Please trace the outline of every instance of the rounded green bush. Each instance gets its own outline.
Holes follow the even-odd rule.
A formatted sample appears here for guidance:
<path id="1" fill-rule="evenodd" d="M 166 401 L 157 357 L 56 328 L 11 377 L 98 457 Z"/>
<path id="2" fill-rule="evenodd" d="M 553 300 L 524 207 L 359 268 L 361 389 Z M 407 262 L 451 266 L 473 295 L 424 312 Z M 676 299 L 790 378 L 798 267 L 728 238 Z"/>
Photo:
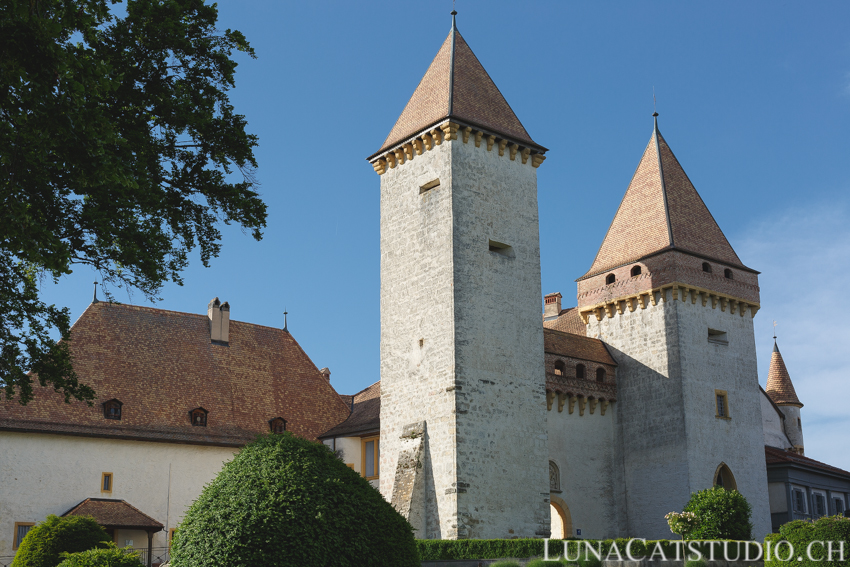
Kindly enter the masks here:
<path id="1" fill-rule="evenodd" d="M 698 527 L 692 532 L 688 534 L 688 538 L 694 540 L 750 540 L 753 526 L 751 522 L 751 507 L 743 495 L 736 490 L 728 491 L 721 487 L 717 486 L 691 494 L 690 499 L 683 511 L 695 513 L 700 521 Z"/>
<path id="2" fill-rule="evenodd" d="M 267 567 L 301 567 L 305 565 L 320 565 L 330 567 L 414 567 L 419 565 L 412 527 L 381 495 L 370 483 L 339 460 L 326 446 L 283 433 L 262 436 L 241 450 L 206 487 L 187 512 L 175 535 L 171 550 L 171 567 L 246 567 L 260 565 Z"/>
<path id="3" fill-rule="evenodd" d="M 108 548 L 100 549 L 93 549 L 76 553 L 63 553 L 64 559 L 57 567 L 144 567 L 139 558 L 139 553 L 118 548 L 113 542 Z"/>
<path id="4" fill-rule="evenodd" d="M 111 542 L 111 538 L 106 532 L 93 518 L 77 516 L 59 517 L 50 514 L 45 521 L 33 527 L 27 534 L 21 543 L 11 567 L 56 567 L 62 560 L 60 553 L 67 552 L 72 553 L 85 551 L 97 547 L 104 546 L 103 542 Z"/>

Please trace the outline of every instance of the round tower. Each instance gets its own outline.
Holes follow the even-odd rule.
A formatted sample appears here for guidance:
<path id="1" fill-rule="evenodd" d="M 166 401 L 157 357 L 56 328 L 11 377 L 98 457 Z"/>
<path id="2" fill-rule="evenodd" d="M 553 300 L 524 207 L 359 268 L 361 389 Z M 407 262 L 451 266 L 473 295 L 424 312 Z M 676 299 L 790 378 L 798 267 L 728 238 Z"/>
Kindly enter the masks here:
<path id="1" fill-rule="evenodd" d="M 803 406 L 798 398 L 781 354 L 775 341 L 772 354 L 766 391 L 768 395 L 785 415 L 784 426 L 785 432 L 792 445 L 790 449 L 802 455 L 804 454 L 804 445 L 800 410 Z"/>

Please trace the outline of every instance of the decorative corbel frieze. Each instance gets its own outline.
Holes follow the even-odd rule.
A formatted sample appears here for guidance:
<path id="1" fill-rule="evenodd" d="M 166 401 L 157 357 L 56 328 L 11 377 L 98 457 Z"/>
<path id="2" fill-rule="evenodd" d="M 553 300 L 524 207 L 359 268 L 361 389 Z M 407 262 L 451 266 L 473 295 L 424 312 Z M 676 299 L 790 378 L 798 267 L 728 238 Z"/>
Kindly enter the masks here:
<path id="1" fill-rule="evenodd" d="M 679 299 L 679 289 L 677 285 L 672 286 L 672 290 L 671 294 L 672 300 L 676 300 Z"/>
<path id="2" fill-rule="evenodd" d="M 396 167 L 397 163 L 395 156 L 393 153 L 389 153 L 385 156 L 389 164 L 391 169 Z"/>
<path id="3" fill-rule="evenodd" d="M 544 155 L 540 154 L 534 154 L 532 157 L 532 165 L 534 168 L 538 168 L 543 162 L 546 158 Z"/>
<path id="4" fill-rule="evenodd" d="M 688 296 L 690 292 L 689 288 L 684 287 L 683 289 L 682 287 L 682 292 L 680 298 L 683 303 L 686 303 L 687 301 Z"/>
<path id="5" fill-rule="evenodd" d="M 511 161 L 515 161 L 516 155 L 519 148 L 518 144 L 513 143 L 515 144 L 510 144 L 509 148 L 510 152 L 510 159 Z"/>
<path id="6" fill-rule="evenodd" d="M 590 415 L 594 414 L 594 411 L 596 407 L 598 399 L 592 397 L 590 398 L 589 399 L 589 403 Z"/>
<path id="7" fill-rule="evenodd" d="M 725 312 L 728 303 L 728 299 L 725 297 L 720 297 L 721 311 Z"/>
<path id="8" fill-rule="evenodd" d="M 553 403 L 556 397 L 556 393 L 552 391 L 547 391 L 546 395 L 547 407 L 547 411 L 551 411 Z"/>
<path id="9" fill-rule="evenodd" d="M 602 398 L 600 407 L 601 415 L 604 416 L 605 412 L 609 404 L 608 400 Z"/>
<path id="10" fill-rule="evenodd" d="M 617 312 L 622 315 L 624 313 L 625 309 L 625 301 L 617 301 L 615 304 Z"/>
<path id="11" fill-rule="evenodd" d="M 604 307 L 606 314 L 608 318 L 612 318 L 614 316 L 615 306 L 614 308 L 614 303 L 606 303 Z"/>
<path id="12" fill-rule="evenodd" d="M 504 139 L 500 139 L 498 144 L 499 152 L 499 156 L 504 156 L 504 150 L 508 143 L 508 141 Z"/>
<path id="13" fill-rule="evenodd" d="M 405 163 L 405 156 L 404 152 L 402 148 L 397 148 L 399 149 L 394 150 L 394 154 L 399 165 L 401 165 Z"/>
<path id="14" fill-rule="evenodd" d="M 635 311 L 637 307 L 638 299 L 637 297 L 632 297 L 627 299 L 628 308 L 630 312 L 634 312 Z"/>
<path id="15" fill-rule="evenodd" d="M 383 175 L 386 171 L 387 167 L 387 161 L 384 159 L 379 159 L 372 163 L 374 169 L 379 175 Z"/>
<path id="16" fill-rule="evenodd" d="M 588 324 L 591 311 L 583 311 L 585 312 L 580 312 L 580 316 L 584 324 L 586 325 Z"/>
<path id="17" fill-rule="evenodd" d="M 528 160 L 528 158 L 530 154 L 530 149 L 528 148 L 523 148 L 521 152 L 522 164 L 526 164 Z"/>
<path id="18" fill-rule="evenodd" d="M 459 126 L 457 123 L 452 122 L 448 122 L 441 125 L 440 128 L 445 134 L 445 140 L 457 140 L 457 133 Z"/>
<path id="19" fill-rule="evenodd" d="M 568 406 L 568 412 L 569 414 L 573 414 L 575 406 L 576 398 L 577 397 L 573 395 L 569 395 L 568 398 L 569 403 Z"/>
<path id="20" fill-rule="evenodd" d="M 729 302 L 730 310 L 730 314 L 735 314 L 737 306 L 738 306 L 738 301 L 734 300 L 730 300 Z"/>
<path id="21" fill-rule="evenodd" d="M 434 141 L 432 135 L 429 133 L 427 133 L 422 136 L 426 150 L 429 151 L 434 148 Z"/>
<path id="22" fill-rule="evenodd" d="M 562 393 L 558 393 L 558 411 L 559 413 L 563 412 L 563 410 L 567 397 L 567 395 Z"/>
<path id="23" fill-rule="evenodd" d="M 587 399 L 583 396 L 578 396 L 579 411 L 579 415 L 583 417 Z"/>
<path id="24" fill-rule="evenodd" d="M 691 302 L 692 304 L 696 304 L 698 298 L 700 294 L 701 293 L 697 290 L 691 290 Z"/>
<path id="25" fill-rule="evenodd" d="M 740 317 L 744 317 L 749 306 L 748 304 L 741 302 L 739 305 L 739 313 Z"/>
<path id="26" fill-rule="evenodd" d="M 480 147 L 481 141 L 483 135 L 483 131 L 476 131 L 474 139 L 476 147 Z"/>
<path id="27" fill-rule="evenodd" d="M 417 138 L 418 139 L 413 140 L 413 145 L 417 155 L 422 155 L 424 150 L 423 142 L 421 139 Z"/>
<path id="28" fill-rule="evenodd" d="M 750 308 L 752 316 L 753 319 L 760 308 L 760 306 L 756 305 L 751 305 Z"/>
<path id="29" fill-rule="evenodd" d="M 493 135 L 489 135 L 487 138 L 487 151 L 491 151 L 497 137 Z"/>
<path id="30" fill-rule="evenodd" d="M 603 317 L 603 314 L 604 310 L 600 307 L 596 307 L 598 308 L 594 309 L 594 314 L 597 320 L 597 321 L 601 321 Z"/>
<path id="31" fill-rule="evenodd" d="M 441 130 L 437 129 L 434 129 L 429 132 L 433 136 L 434 144 L 438 146 L 442 144 L 443 138 L 443 134 Z"/>
<path id="32" fill-rule="evenodd" d="M 407 160 L 413 159 L 413 153 L 414 151 L 412 143 L 408 143 L 408 144 L 403 145 L 403 150 Z"/>
<path id="33" fill-rule="evenodd" d="M 720 298 L 716 295 L 713 295 L 712 293 L 711 297 L 712 309 L 716 309 L 719 299 Z"/>
<path id="34" fill-rule="evenodd" d="M 462 139 L 463 143 L 468 143 L 469 138 L 471 131 L 472 133 L 472 128 L 470 127 L 465 127 L 462 131 Z"/>
<path id="35" fill-rule="evenodd" d="M 652 294 L 642 294 L 638 296 L 638 301 L 641 309 L 646 309 L 647 305 L 647 302 L 649 299 L 651 295 L 653 299 L 653 306 L 654 304 L 654 293 Z"/>

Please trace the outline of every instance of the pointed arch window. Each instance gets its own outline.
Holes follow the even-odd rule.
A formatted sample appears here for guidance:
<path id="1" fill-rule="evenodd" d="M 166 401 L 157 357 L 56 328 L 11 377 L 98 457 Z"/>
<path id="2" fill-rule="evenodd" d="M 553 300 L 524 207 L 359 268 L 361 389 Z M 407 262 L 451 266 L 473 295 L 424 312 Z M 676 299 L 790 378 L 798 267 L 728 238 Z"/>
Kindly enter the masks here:
<path id="1" fill-rule="evenodd" d="M 560 473 L 559 468 L 555 462 L 550 460 L 549 463 L 549 474 L 550 492 L 561 492 L 560 485 Z"/>
<path id="2" fill-rule="evenodd" d="M 554 373 L 557 375 L 561 376 L 565 374 L 566 367 L 565 363 L 561 360 L 557 360 L 554 365 Z"/>
<path id="3" fill-rule="evenodd" d="M 719 486 L 729 491 L 733 490 L 737 490 L 737 485 L 734 476 L 729 468 L 725 463 L 721 463 L 716 470 L 713 482 L 714 486 Z"/>
<path id="4" fill-rule="evenodd" d="M 207 417 L 209 412 L 203 408 L 199 407 L 194 409 L 189 412 L 191 423 L 192 426 L 207 427 Z"/>
<path id="5" fill-rule="evenodd" d="M 634 277 L 642 274 L 642 269 L 640 265 L 635 265 L 637 266 L 632 267 L 630 274 L 631 274 L 631 277 Z"/>
<path id="6" fill-rule="evenodd" d="M 281 417 L 277 417 L 269 420 L 270 431 L 277 434 L 282 433 L 286 430 L 286 420 Z"/>
<path id="7" fill-rule="evenodd" d="M 609 285 L 615 283 L 616 279 L 616 275 L 612 273 L 607 275 L 605 281 L 606 285 Z"/>
<path id="8" fill-rule="evenodd" d="M 116 399 L 112 399 L 103 403 L 104 418 L 112 420 L 121 420 L 122 412 L 122 402 Z"/>
<path id="9" fill-rule="evenodd" d="M 606 376 L 606 371 L 605 369 L 600 367 L 596 371 L 596 381 L 599 382 L 605 382 Z"/>
<path id="10" fill-rule="evenodd" d="M 576 378 L 579 379 L 585 379 L 586 373 L 585 366 L 582 364 L 577 364 L 576 367 Z"/>

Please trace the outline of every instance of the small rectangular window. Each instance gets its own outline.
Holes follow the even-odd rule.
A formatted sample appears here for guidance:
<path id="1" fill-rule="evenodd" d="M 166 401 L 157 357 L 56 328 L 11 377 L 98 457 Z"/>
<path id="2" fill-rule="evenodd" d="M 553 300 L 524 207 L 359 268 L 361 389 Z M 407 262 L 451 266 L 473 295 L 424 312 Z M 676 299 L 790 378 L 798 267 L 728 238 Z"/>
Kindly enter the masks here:
<path id="1" fill-rule="evenodd" d="M 727 333 L 726 332 L 709 328 L 708 331 L 708 342 L 721 345 L 728 345 Z"/>
<path id="2" fill-rule="evenodd" d="M 799 513 L 804 514 L 806 510 L 805 503 L 805 495 L 803 491 L 799 489 L 793 489 L 793 505 L 794 511 Z"/>
<path id="3" fill-rule="evenodd" d="M 843 513 L 844 511 L 844 502 L 842 498 L 834 498 L 834 505 L 835 513 L 839 515 Z"/>
<path id="4" fill-rule="evenodd" d="M 489 239 L 489 251 L 508 257 L 514 257 L 514 253 L 512 248 L 510 245 L 495 241 Z"/>
<path id="5" fill-rule="evenodd" d="M 716 408 L 716 417 L 726 419 L 730 418 L 729 412 L 728 401 L 728 396 L 726 391 L 720 390 L 715 390 Z"/>
<path id="6" fill-rule="evenodd" d="M 31 522 L 17 522 L 14 524 L 13 541 L 12 549 L 15 550 L 18 548 L 26 535 L 35 524 Z"/>
<path id="7" fill-rule="evenodd" d="M 369 480 L 379 478 L 379 437 L 371 437 L 362 439 L 363 470 L 363 476 Z"/>
<path id="8" fill-rule="evenodd" d="M 826 515 L 825 504 L 826 500 L 824 495 L 815 493 L 813 497 L 814 512 L 816 516 L 822 516 Z"/>
<path id="9" fill-rule="evenodd" d="M 113 473 L 102 472 L 101 493 L 111 493 L 113 484 Z"/>

